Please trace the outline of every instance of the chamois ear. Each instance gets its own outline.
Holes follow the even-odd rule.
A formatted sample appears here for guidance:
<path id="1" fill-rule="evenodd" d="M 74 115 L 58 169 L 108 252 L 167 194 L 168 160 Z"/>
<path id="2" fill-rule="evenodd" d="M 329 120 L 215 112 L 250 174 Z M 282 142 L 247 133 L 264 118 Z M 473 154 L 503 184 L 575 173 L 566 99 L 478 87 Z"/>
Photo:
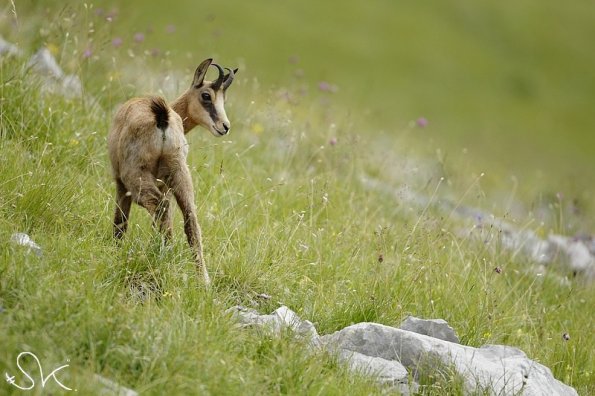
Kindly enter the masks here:
<path id="1" fill-rule="evenodd" d="M 210 58 L 205 60 L 197 67 L 197 68 L 195 72 L 194 77 L 192 84 L 192 86 L 196 88 L 200 87 L 203 83 L 205 77 L 209 67 L 214 59 Z"/>

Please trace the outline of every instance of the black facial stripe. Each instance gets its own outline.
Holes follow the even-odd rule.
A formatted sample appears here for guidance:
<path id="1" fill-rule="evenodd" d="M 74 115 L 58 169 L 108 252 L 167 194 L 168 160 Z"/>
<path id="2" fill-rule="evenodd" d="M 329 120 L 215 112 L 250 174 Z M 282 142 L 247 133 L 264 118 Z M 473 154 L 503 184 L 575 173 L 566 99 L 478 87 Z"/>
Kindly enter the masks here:
<path id="1" fill-rule="evenodd" d="M 211 102 L 206 102 L 202 104 L 209 114 L 211 118 L 214 123 L 217 123 L 219 119 L 218 114 L 213 103 Z"/>

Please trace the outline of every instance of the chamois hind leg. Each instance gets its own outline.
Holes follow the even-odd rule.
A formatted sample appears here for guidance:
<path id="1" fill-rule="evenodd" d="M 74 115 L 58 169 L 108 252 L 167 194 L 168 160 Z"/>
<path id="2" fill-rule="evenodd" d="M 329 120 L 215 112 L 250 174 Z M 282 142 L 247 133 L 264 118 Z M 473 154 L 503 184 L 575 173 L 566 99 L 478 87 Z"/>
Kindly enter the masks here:
<path id="1" fill-rule="evenodd" d="M 132 200 L 131 196 L 127 192 L 126 188 L 119 178 L 116 181 L 116 205 L 114 219 L 113 229 L 114 237 L 117 239 L 121 239 L 126 231 L 127 229 Z"/>
<path id="2" fill-rule="evenodd" d="M 186 164 L 182 163 L 170 177 L 170 185 L 179 206 L 183 214 L 184 224 L 184 230 L 189 244 L 194 254 L 198 269 L 202 271 L 205 284 L 210 285 L 210 279 L 203 256 L 201 230 L 197 220 L 194 202 L 194 192 L 190 172 Z"/>
<path id="3" fill-rule="evenodd" d="M 124 182 L 129 189 L 132 199 L 147 210 L 153 218 L 153 226 L 156 227 L 161 224 L 164 217 L 167 219 L 169 210 L 169 201 L 157 186 L 156 178 L 149 172 L 145 171 L 126 176 Z M 159 226 L 161 232 L 167 232 Z"/>
<path id="4" fill-rule="evenodd" d="M 162 200 L 160 204 L 161 213 L 160 218 L 154 218 L 155 221 L 159 221 L 159 230 L 163 235 L 166 241 L 168 241 L 172 238 L 173 220 L 171 208 L 171 203 L 170 199 L 171 195 L 170 189 L 164 183 L 160 190 L 162 194 Z"/>
<path id="5" fill-rule="evenodd" d="M 158 170 L 156 182 L 162 194 L 162 213 L 159 222 L 159 230 L 164 236 L 166 241 L 171 240 L 173 227 L 173 220 L 171 206 L 171 189 L 168 184 L 169 180 L 169 168 L 161 164 Z"/>

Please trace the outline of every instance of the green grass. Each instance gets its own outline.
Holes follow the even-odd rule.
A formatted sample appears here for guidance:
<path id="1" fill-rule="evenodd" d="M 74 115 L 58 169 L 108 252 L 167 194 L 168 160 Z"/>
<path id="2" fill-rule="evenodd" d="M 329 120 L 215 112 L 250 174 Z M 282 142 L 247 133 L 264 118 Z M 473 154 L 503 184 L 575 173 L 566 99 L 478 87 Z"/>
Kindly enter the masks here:
<path id="1" fill-rule="evenodd" d="M 62 382 L 84 393 L 93 391 L 95 372 L 146 394 L 380 394 L 372 380 L 351 375 L 330 356 L 309 354 L 287 334 L 276 340 L 238 327 L 223 312 L 235 304 L 254 305 L 264 314 L 284 303 L 326 334 L 365 320 L 397 326 L 406 315 L 447 319 L 467 346 L 500 343 L 515 346 L 551 369 L 556 377 L 585 394 L 593 393 L 592 319 L 588 308 L 595 305 L 594 288 L 576 279 L 561 283 L 562 270 L 535 276 L 527 259 L 475 238 L 461 238 L 460 231 L 469 226 L 433 207 L 423 210 L 385 191 L 370 189 L 361 181 L 362 176 L 379 178 L 390 192 L 406 186 L 485 208 L 542 233 L 592 231 L 593 225 L 591 123 L 580 106 L 594 94 L 588 78 L 583 84 L 561 78 L 579 53 L 589 65 L 593 56 L 542 27 L 554 12 L 564 21 L 580 14 L 579 20 L 564 32 L 571 38 L 587 30 L 588 15 L 578 8 L 522 6 L 512 11 L 494 3 L 474 9 L 460 0 L 452 9 L 378 1 L 373 8 L 349 4 L 331 18 L 329 5 L 298 4 L 292 7 L 266 3 L 205 3 L 205 12 L 191 16 L 201 23 L 189 24 L 188 9 L 149 4 L 143 14 L 125 6 L 111 25 L 86 7 L 19 3 L 17 28 L 8 4 L 0 21 L 0 33 L 29 50 L 48 43 L 66 70 L 80 74 L 88 97 L 71 101 L 39 93 L 39 81 L 22 61 L 2 58 L 0 65 L 0 307 L 0 370 L 16 373 L 15 357 L 26 349 L 39 355 L 45 370 L 70 362 Z M 145 212 L 134 206 L 130 231 L 120 247 L 110 238 L 113 194 L 105 141 L 114 106 L 132 95 L 162 90 L 170 100 L 186 86 L 186 77 L 171 85 L 164 75 L 191 76 L 193 66 L 209 54 L 243 68 L 228 95 L 227 111 L 234 126 L 231 136 L 216 140 L 200 129 L 189 134 L 191 166 L 207 262 L 215 284 L 206 291 L 197 277 L 182 231 L 181 215 L 175 214 L 176 233 L 172 246 L 162 246 Z M 8 242 L 13 232 L 26 232 L 44 249 L 42 258 Z M 460 390 L 459 378 L 427 379 L 426 395 Z M 150 20 L 154 30 L 141 45 L 130 42 L 134 31 L 145 31 Z M 533 137 L 542 132 L 544 145 L 561 151 L 560 157 L 535 148 Z M 431 119 L 428 129 L 409 127 L 409 120 L 423 115 Z M 570 119 L 563 143 L 552 120 Z M 335 95 L 316 89 L 322 79 L 340 86 Z M 111 48 L 112 37 L 126 37 L 123 48 Z M 170 54 L 152 57 L 150 48 L 172 49 Z M 176 23 L 176 34 L 160 34 L 168 23 Z M 94 54 L 89 60 L 80 56 L 90 43 Z M 540 9 L 540 23 L 524 16 Z M 303 78 L 291 78 L 296 67 L 306 70 Z M 18 392 L 2 381 L 0 393 Z M 297 66 L 286 61 L 293 53 L 301 57 Z M 489 36 L 506 25 L 505 38 Z M 271 301 L 258 301 L 259 292 L 271 295 Z M 503 42 L 483 49 L 482 40 Z M 541 32 L 532 41 L 526 30 Z M 547 92 L 554 88 L 559 104 Z M 196 40 L 179 40 L 196 33 Z M 543 62 L 541 74 L 532 70 Z M 60 392 L 54 383 L 47 390 Z"/>

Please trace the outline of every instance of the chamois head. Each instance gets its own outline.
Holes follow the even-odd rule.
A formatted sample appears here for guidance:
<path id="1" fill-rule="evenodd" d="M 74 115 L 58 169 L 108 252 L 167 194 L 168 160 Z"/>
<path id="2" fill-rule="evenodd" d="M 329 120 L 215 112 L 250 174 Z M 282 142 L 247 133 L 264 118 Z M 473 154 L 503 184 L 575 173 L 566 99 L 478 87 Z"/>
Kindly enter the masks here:
<path id="1" fill-rule="evenodd" d="M 222 67 L 217 64 L 212 63 L 212 59 L 206 59 L 197 67 L 192 84 L 188 92 L 188 116 L 191 117 L 194 123 L 202 126 L 210 131 L 213 135 L 218 137 L 226 135 L 229 131 L 231 126 L 226 114 L 224 106 L 226 91 L 233 81 L 238 69 L 233 70 L 226 68 L 228 72 L 227 75 Z M 219 72 L 217 79 L 214 81 L 207 81 L 204 79 L 210 66 L 214 66 Z"/>

